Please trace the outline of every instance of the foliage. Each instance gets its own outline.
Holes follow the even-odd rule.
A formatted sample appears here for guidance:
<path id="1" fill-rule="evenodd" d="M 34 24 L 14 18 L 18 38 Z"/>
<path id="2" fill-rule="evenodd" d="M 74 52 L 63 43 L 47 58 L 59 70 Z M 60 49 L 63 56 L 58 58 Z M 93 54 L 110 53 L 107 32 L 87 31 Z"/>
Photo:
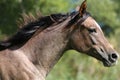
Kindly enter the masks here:
<path id="1" fill-rule="evenodd" d="M 6 35 L 12 34 L 16 31 L 17 27 L 16 21 L 18 20 L 23 12 L 28 13 L 30 12 L 34 14 L 39 11 L 43 13 L 41 14 L 47 15 L 52 13 L 56 13 L 61 12 L 63 13 L 75 10 L 76 5 L 78 5 L 84 0 L 57 0 L 57 2 L 53 0 L 11 0 L 0 0 L 0 29 L 3 34 L 8 34 Z M 119 11 L 120 2 L 118 5 L 119 0 L 118 1 L 108 0 L 88 0 L 88 9 L 92 15 L 101 25 L 107 36 L 110 33 L 115 31 L 115 29 L 119 27 L 120 17 L 117 16 L 120 16 L 120 9 Z M 99 5 L 97 4 L 95 3 L 99 3 Z M 114 5 L 115 4 L 117 5 Z"/>
<path id="2" fill-rule="evenodd" d="M 56 2 L 52 0 L 53 1 L 49 0 L 0 0 L 0 16 L 1 14 L 0 19 L 0 30 L 1 30 L 3 34 L 8 34 L 6 35 L 13 34 L 13 32 L 16 32 L 17 26 L 16 21 L 20 18 L 22 13 L 30 13 L 30 12 L 34 14 L 39 11 L 40 11 L 44 14 L 48 14 L 53 13 L 62 12 L 68 11 L 67 8 L 68 10 L 68 5 L 67 1 L 69 0 L 66 0 L 64 3 L 64 0 L 57 0 L 57 4 Z M 63 10 L 64 8 L 64 11 Z"/>
<path id="3" fill-rule="evenodd" d="M 52 13 L 60 13 L 58 12 L 64 13 L 69 12 L 75 10 L 75 7 L 80 4 L 83 0 L 56 0 L 58 1 L 52 0 L 0 0 L 0 39 L 1 39 L 6 36 L 12 35 L 17 30 L 17 26 L 16 21 L 20 18 L 22 13 L 30 13 L 34 14 L 39 11 L 43 14 L 46 15 L 48 15 Z M 119 65 L 120 67 L 120 60 L 118 65 L 114 67 L 110 68 L 106 68 L 101 65 L 97 60 L 87 56 L 74 51 L 68 51 L 54 68 L 50 73 L 47 78 L 47 80 L 90 80 L 119 80 L 119 75 L 120 77 L 119 71 L 120 73 Z M 95 19 L 98 23 L 99 22 L 107 36 L 109 35 L 109 41 L 114 45 L 116 49 L 120 52 L 120 28 L 119 26 L 120 24 L 120 0 L 87 0 L 88 8 L 88 10 Z M 114 34 L 112 33 L 113 31 L 114 33 Z"/>

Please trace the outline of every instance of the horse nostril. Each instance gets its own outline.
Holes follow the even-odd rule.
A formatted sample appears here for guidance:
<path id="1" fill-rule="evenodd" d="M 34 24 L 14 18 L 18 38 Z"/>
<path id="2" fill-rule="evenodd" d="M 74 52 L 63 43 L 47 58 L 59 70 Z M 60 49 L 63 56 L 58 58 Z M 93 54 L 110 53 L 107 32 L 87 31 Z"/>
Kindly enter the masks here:
<path id="1" fill-rule="evenodd" d="M 118 57 L 114 52 L 111 56 L 111 58 L 116 60 Z"/>
<path id="2" fill-rule="evenodd" d="M 103 52 L 104 54 L 104 51 L 101 47 L 100 49 L 102 53 Z"/>
<path id="3" fill-rule="evenodd" d="M 117 58 L 118 60 L 118 55 L 115 53 L 111 53 L 113 54 L 109 55 L 109 60 L 112 62 L 116 62 Z"/>

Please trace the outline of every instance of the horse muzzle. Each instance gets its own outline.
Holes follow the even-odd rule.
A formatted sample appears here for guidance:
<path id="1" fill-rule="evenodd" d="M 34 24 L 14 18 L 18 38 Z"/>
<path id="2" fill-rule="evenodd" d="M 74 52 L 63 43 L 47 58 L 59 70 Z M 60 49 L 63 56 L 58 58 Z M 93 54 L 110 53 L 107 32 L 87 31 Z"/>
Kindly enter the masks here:
<path id="1" fill-rule="evenodd" d="M 119 55 L 117 53 L 113 53 L 107 56 L 109 57 L 106 59 L 103 58 L 102 61 L 104 66 L 106 67 L 110 67 L 116 65 L 118 61 Z"/>
<path id="2" fill-rule="evenodd" d="M 106 52 L 102 47 L 95 46 L 90 50 L 92 51 L 90 55 L 101 61 L 102 61 L 103 65 L 106 67 L 110 67 L 116 65 L 119 57 L 118 53 L 114 51 L 110 52 Z"/>

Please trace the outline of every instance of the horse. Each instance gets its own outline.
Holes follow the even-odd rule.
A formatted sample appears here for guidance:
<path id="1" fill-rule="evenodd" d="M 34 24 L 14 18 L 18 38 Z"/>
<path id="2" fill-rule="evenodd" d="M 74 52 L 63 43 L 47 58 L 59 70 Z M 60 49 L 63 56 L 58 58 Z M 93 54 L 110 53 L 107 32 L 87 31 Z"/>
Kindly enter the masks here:
<path id="1" fill-rule="evenodd" d="M 26 19 L 25 17 L 22 25 L 21 25 L 19 30 L 14 35 L 7 39 L 0 42 L 0 80 L 45 80 L 45 78 L 54 66 L 63 55 L 65 51 L 72 49 L 90 56 L 93 57 L 102 62 L 105 67 L 109 67 L 115 65 L 117 61 L 119 56 L 118 54 L 107 40 L 104 35 L 103 31 L 102 30 L 98 24 L 92 17 L 89 12 L 86 11 L 87 7 L 86 0 L 85 0 L 77 10 L 73 12 L 71 12 L 64 14 L 52 14 L 48 16 L 42 16 L 38 18 L 35 19 L 28 15 Z"/>

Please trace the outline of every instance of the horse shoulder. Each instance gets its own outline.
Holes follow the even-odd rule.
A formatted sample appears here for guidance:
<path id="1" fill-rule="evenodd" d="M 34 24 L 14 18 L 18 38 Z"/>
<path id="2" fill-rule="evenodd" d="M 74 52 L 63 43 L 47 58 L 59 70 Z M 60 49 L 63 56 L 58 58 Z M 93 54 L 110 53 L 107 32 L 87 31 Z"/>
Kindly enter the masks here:
<path id="1" fill-rule="evenodd" d="M 28 59 L 23 53 L 22 51 L 17 50 L 15 51 L 5 50 L 1 52 L 0 53 L 0 80 L 44 80 L 44 78 L 40 74 L 38 70 Z"/>

